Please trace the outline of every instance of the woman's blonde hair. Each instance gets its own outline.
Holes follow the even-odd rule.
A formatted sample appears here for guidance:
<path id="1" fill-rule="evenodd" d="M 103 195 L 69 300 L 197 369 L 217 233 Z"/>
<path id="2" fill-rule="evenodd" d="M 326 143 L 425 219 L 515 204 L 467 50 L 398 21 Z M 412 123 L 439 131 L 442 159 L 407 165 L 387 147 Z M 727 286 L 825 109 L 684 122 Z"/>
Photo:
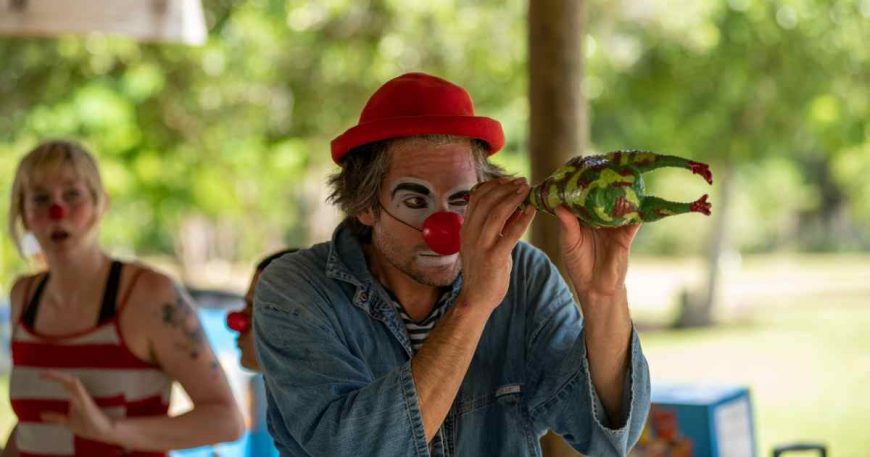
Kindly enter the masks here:
<path id="1" fill-rule="evenodd" d="M 63 167 L 69 167 L 78 179 L 83 179 L 97 207 L 102 207 L 105 198 L 105 194 L 97 163 L 93 156 L 82 146 L 75 142 L 59 140 L 41 142 L 21 160 L 17 169 L 13 183 L 9 208 L 8 227 L 12 240 L 21 253 L 23 232 L 27 229 L 24 220 L 24 213 L 25 191 L 32 183 L 40 180 L 45 176 L 55 173 Z"/>

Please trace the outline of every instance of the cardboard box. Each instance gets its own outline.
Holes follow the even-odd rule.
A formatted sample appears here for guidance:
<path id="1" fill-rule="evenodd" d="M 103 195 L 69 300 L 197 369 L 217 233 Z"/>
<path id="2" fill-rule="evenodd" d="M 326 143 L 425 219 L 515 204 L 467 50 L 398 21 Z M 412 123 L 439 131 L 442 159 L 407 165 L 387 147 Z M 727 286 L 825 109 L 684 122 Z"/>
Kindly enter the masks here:
<path id="1" fill-rule="evenodd" d="M 738 386 L 689 385 L 652 383 L 652 406 L 645 430 L 636 448 L 631 453 L 631 457 L 755 457 L 757 452 L 750 394 L 747 388 Z"/>

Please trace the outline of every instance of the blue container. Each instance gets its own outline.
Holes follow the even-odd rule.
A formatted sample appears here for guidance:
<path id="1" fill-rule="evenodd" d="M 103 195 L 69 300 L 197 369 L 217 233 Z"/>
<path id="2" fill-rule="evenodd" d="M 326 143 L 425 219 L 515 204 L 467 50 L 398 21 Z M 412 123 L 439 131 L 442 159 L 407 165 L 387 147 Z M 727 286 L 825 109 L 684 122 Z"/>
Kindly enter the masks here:
<path id="1" fill-rule="evenodd" d="M 632 456 L 643 456 L 662 442 L 670 442 L 669 452 L 663 455 L 702 457 L 755 457 L 757 453 L 750 393 L 746 387 L 738 386 L 697 385 L 653 383 L 651 395 L 652 407 L 646 429 L 637 450 Z"/>

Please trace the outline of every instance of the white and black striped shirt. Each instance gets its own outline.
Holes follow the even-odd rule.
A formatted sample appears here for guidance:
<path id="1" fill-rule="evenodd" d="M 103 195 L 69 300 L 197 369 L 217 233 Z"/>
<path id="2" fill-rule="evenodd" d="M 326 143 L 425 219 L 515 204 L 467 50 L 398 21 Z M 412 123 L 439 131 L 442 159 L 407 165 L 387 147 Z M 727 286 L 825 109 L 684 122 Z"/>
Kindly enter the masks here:
<path id="1" fill-rule="evenodd" d="M 431 331 L 437 322 L 444 313 L 446 307 L 440 303 L 426 318 L 419 322 L 415 321 L 408 315 L 400 304 L 394 300 L 393 303 L 397 310 L 405 326 L 408 334 L 414 354 L 420 349 Z"/>

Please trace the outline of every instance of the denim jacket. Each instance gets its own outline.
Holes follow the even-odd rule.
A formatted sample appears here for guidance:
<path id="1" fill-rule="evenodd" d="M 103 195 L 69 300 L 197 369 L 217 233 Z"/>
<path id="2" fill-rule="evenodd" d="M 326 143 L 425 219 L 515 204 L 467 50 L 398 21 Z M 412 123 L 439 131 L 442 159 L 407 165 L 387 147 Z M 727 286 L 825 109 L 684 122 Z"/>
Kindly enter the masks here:
<path id="1" fill-rule="evenodd" d="M 632 330 L 630 368 L 624 382 L 622 423 L 611 426 L 590 379 L 581 315 L 566 284 L 545 253 L 521 241 L 514 250 L 510 286 L 503 302 L 491 315 L 453 405 L 430 447 L 425 436 L 420 406 L 411 370 L 412 349 L 406 329 L 384 288 L 370 275 L 360 242 L 341 224 L 329 242 L 276 259 L 263 273 L 255 292 L 254 323 L 256 347 L 266 379 L 269 429 L 282 456 L 446 456 L 541 456 L 539 439 L 548 429 L 562 436 L 577 450 L 589 456 L 625 456 L 639 437 L 649 409 L 649 372 L 636 332 Z M 447 307 L 452 305 L 461 288 L 461 275 L 446 292 Z"/>

